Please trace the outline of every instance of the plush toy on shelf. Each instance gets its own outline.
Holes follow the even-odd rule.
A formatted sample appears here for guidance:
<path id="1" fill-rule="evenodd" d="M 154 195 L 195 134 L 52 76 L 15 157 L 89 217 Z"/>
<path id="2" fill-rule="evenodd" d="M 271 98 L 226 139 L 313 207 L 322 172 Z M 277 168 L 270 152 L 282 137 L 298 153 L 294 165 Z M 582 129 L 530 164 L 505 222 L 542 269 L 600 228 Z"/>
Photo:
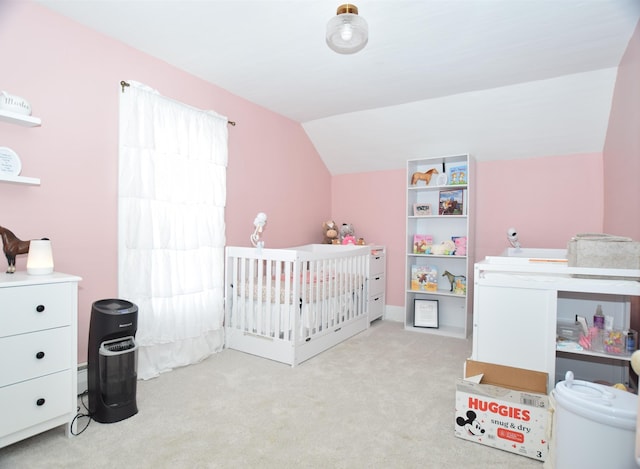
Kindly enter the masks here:
<path id="1" fill-rule="evenodd" d="M 323 244 L 336 244 L 339 240 L 339 234 L 336 223 L 333 221 L 324 221 L 322 227 L 323 225 L 323 234 L 324 232 Z"/>
<path id="2" fill-rule="evenodd" d="M 450 255 L 454 252 L 455 248 L 455 243 L 451 240 L 446 240 L 439 244 L 433 245 L 431 253 L 434 255 Z"/>
<path id="3" fill-rule="evenodd" d="M 455 250 L 455 255 L 458 256 L 466 256 L 467 252 L 467 240 L 466 236 L 460 236 L 462 237 L 458 237 L 454 238 Z"/>

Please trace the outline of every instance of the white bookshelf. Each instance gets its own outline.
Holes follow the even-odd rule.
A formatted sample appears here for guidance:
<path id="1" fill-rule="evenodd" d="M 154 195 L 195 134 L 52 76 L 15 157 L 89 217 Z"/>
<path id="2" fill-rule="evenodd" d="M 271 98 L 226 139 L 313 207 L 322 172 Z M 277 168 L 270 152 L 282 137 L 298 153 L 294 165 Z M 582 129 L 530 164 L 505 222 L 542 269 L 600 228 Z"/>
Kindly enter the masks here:
<path id="1" fill-rule="evenodd" d="M 407 160 L 406 228 L 405 315 L 404 321 L 406 329 L 419 332 L 467 339 L 471 330 L 473 277 L 474 231 L 473 217 L 474 213 L 474 201 L 472 189 L 474 170 L 474 161 L 468 154 Z M 415 234 L 432 235 L 434 247 L 453 237 L 467 237 L 467 255 L 420 253 L 414 253 L 414 238 Z M 431 300 L 428 305 L 434 305 L 433 300 L 437 301 L 437 327 L 421 327 L 414 324 L 416 300 Z M 461 214 L 439 215 L 439 206 L 441 191 L 458 190 L 463 194 Z M 425 291 L 420 283 L 412 278 L 413 266 L 427 267 L 432 265 L 437 271 L 437 289 L 433 291 Z M 466 278 L 466 293 L 450 292 L 451 285 L 447 277 L 442 276 L 445 271 Z M 452 180 L 450 169 L 466 165 L 466 184 L 449 184 Z M 412 184 L 413 173 L 423 173 L 434 168 L 439 173 L 433 174 L 428 185 L 423 181 Z M 414 204 L 422 206 L 428 205 L 431 209 L 431 215 L 414 215 Z M 441 180 L 443 173 L 447 175 L 448 181 Z M 420 319 L 424 317 L 424 312 L 419 314 Z"/>

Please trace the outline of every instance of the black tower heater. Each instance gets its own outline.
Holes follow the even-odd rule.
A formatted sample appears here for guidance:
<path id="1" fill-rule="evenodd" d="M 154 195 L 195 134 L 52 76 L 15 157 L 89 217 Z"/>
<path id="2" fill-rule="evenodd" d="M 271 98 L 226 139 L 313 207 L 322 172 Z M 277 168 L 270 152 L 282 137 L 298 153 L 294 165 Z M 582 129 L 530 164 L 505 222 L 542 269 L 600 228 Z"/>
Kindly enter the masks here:
<path id="1" fill-rule="evenodd" d="M 106 299 L 93 302 L 91 313 L 88 346 L 88 385 L 89 411 L 93 419 L 102 423 L 112 423 L 131 417 L 138 412 L 136 401 L 137 367 L 137 347 L 136 340 L 138 307 L 129 301 L 118 299 Z"/>

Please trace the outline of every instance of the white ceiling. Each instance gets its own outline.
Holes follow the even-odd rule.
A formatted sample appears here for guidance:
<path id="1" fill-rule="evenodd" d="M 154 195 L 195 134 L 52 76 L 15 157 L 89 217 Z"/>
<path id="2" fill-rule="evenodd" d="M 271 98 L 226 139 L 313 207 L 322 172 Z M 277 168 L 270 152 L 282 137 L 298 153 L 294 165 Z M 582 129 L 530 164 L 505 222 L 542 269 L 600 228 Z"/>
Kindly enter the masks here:
<path id="1" fill-rule="evenodd" d="M 484 160 L 602 151 L 617 67 L 640 17 L 640 0 L 358 0 L 356 4 L 369 25 L 370 39 L 365 49 L 355 55 L 339 55 L 329 49 L 324 42 L 325 26 L 342 0 L 261 0 L 35 0 L 42 5 L 262 106 L 301 123 L 332 174 L 400 168 L 408 158 L 463 152 Z"/>

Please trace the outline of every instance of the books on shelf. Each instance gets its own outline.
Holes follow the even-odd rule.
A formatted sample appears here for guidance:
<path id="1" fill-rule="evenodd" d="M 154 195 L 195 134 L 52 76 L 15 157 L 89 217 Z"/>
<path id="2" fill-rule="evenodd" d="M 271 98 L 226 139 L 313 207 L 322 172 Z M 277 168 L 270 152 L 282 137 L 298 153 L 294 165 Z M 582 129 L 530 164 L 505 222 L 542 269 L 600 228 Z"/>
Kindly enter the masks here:
<path id="1" fill-rule="evenodd" d="M 443 190 L 439 192 L 439 215 L 464 215 L 464 204 L 463 195 L 464 191 L 461 189 L 455 189 L 451 190 Z"/>
<path id="2" fill-rule="evenodd" d="M 433 237 L 434 236 L 430 235 L 414 234 L 413 251 L 414 254 L 431 254 L 431 251 L 433 243 Z"/>
<path id="3" fill-rule="evenodd" d="M 411 289 L 419 291 L 433 292 L 437 291 L 438 274 L 436 266 L 412 265 L 411 270 Z"/>
<path id="4" fill-rule="evenodd" d="M 467 185 L 467 166 L 465 163 L 460 165 L 449 167 L 448 184 L 451 185 Z"/>

